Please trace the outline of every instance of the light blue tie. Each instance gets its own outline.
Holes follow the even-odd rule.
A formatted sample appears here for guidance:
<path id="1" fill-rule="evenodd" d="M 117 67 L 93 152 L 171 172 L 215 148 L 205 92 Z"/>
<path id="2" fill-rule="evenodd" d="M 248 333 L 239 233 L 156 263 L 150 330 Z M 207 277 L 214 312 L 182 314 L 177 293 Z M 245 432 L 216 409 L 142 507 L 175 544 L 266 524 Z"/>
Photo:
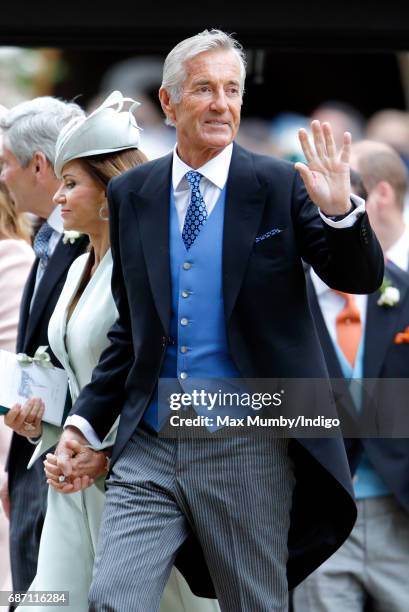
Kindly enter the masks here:
<path id="1" fill-rule="evenodd" d="M 48 247 L 50 238 L 53 232 L 53 228 L 45 221 L 37 233 L 33 245 L 33 249 L 37 258 L 40 260 L 39 265 L 44 269 L 47 265 L 49 257 L 48 254 Z"/>
<path id="2" fill-rule="evenodd" d="M 188 171 L 185 176 L 191 188 L 191 199 L 187 210 L 183 229 L 182 233 L 182 237 L 186 250 L 190 249 L 205 223 L 208 216 L 206 205 L 199 188 L 200 182 L 202 175 L 196 171 Z"/>

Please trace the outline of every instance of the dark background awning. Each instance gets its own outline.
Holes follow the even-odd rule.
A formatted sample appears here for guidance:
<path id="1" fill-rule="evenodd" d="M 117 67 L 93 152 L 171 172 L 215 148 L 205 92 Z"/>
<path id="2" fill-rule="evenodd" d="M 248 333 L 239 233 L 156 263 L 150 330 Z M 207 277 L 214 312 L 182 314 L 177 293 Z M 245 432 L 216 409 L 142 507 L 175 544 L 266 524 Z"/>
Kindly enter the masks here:
<path id="1" fill-rule="evenodd" d="M 247 51 L 248 65 L 243 116 L 269 119 L 282 112 L 309 114 L 323 101 L 343 101 L 358 110 L 365 119 L 381 108 L 407 109 L 409 104 L 409 3 L 395 0 L 344 0 L 340 2 L 305 0 L 251 0 L 247 2 L 188 2 L 184 0 L 172 3 L 161 0 L 140 2 L 125 0 L 52 1 L 26 2 L 15 0 L 3 5 L 0 21 L 0 45 L 48 49 L 59 57 L 59 76 L 54 80 L 52 88 L 38 89 L 36 95 L 47 93 L 69 99 L 78 96 L 80 103 L 86 106 L 91 103 L 96 94 L 103 93 L 104 76 L 115 66 L 127 60 L 152 59 L 161 65 L 166 54 L 177 42 L 206 28 L 216 27 L 235 34 Z M 146 84 L 145 91 L 158 109 L 157 93 L 160 82 L 160 76 L 150 85 Z M 136 71 L 130 64 L 129 73 Z"/>
<path id="2" fill-rule="evenodd" d="M 131 49 L 135 52 L 165 51 L 178 40 L 207 27 L 217 27 L 235 33 L 247 48 L 302 50 L 347 49 L 382 50 L 401 50 L 409 48 L 409 3 L 395 0 L 380 1 L 360 0 L 353 2 L 296 1 L 252 0 L 248 2 L 165 2 L 161 0 L 140 2 L 125 0 L 69 2 L 45 0 L 37 2 L 17 0 L 2 4 L 0 23 L 0 45 L 50 46 L 61 47 L 75 46 Z"/>

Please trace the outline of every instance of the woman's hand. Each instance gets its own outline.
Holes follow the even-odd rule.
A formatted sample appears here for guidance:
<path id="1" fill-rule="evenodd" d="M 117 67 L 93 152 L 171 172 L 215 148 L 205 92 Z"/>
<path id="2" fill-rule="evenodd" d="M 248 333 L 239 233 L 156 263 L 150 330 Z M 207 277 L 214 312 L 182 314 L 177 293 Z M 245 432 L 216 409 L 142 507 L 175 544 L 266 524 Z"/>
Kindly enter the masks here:
<path id="1" fill-rule="evenodd" d="M 87 446 L 82 445 L 75 440 L 71 440 L 66 443 L 74 454 L 71 460 L 72 471 L 70 476 L 64 476 L 58 457 L 50 453 L 46 455 L 46 459 L 44 465 L 47 481 L 56 491 L 63 493 L 72 493 L 88 487 L 92 485 L 97 477 L 107 473 L 107 458 L 109 455 L 109 451 L 95 451 Z"/>
<path id="2" fill-rule="evenodd" d="M 41 436 L 42 432 L 42 416 L 43 418 L 45 408 L 42 400 L 38 398 L 31 398 L 22 407 L 21 404 L 16 404 L 5 414 L 4 419 L 5 424 L 18 434 L 28 438 L 35 438 Z"/>

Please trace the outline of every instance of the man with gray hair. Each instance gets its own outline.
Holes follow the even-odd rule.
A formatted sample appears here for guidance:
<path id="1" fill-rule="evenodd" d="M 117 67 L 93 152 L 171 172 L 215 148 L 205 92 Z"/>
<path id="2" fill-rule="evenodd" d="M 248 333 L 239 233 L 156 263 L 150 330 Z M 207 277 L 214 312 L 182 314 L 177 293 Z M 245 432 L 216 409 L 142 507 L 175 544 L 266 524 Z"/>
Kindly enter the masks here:
<path id="1" fill-rule="evenodd" d="M 314 145 L 303 129 L 299 136 L 308 163 L 295 165 L 276 159 L 255 155 L 233 143 L 239 127 L 245 74 L 244 52 L 238 42 L 220 30 L 205 31 L 178 44 L 166 58 L 159 96 L 168 122 L 176 127 L 177 145 L 172 154 L 136 168 L 110 183 L 109 194 L 114 295 L 120 316 L 108 335 L 112 341 L 73 408 L 56 452 L 61 473 L 55 473 L 53 486 L 64 491 L 81 487 L 71 461 L 70 438 L 97 446 L 120 413 L 121 417 L 113 455 L 90 599 L 90 611 L 158 612 L 161 594 L 173 563 L 181 569 L 195 593 L 211 597 L 213 585 L 223 612 L 286 612 L 289 590 L 336 550 L 348 535 L 356 517 L 348 466 L 341 438 L 281 440 L 273 436 L 228 434 L 228 426 L 215 436 L 203 428 L 184 437 L 160 435 L 163 417 L 160 379 L 173 378 L 179 392 L 193 394 L 197 380 L 303 378 L 326 378 L 326 370 L 307 304 L 302 258 L 334 287 L 358 293 L 375 291 L 383 279 L 383 256 L 365 213 L 365 203 L 350 195 L 349 166 L 350 135 L 345 133 L 341 150 L 337 151 L 329 124 L 312 123 Z M 210 416 L 206 405 L 195 405 L 200 420 Z M 334 417 L 332 406 L 318 406 Z"/>
<path id="2" fill-rule="evenodd" d="M 50 97 L 41 97 L 19 104 L 7 112 L 0 120 L 0 128 L 3 134 L 0 180 L 7 186 L 18 212 L 31 212 L 43 220 L 34 241 L 35 261 L 27 281 L 21 304 L 16 351 L 33 356 L 39 346 L 48 345 L 47 329 L 49 320 L 64 284 L 66 275 L 73 260 L 84 251 L 87 242 L 82 238 L 72 245 L 63 243 L 62 234 L 63 228 L 59 210 L 53 202 L 53 197 L 61 182 L 56 178 L 53 168 L 55 144 L 61 128 L 71 120 L 84 114 L 80 106 Z M 45 510 L 47 487 L 41 459 L 30 470 L 26 468 L 34 449 L 29 439 L 30 425 L 23 410 L 17 417 L 27 431 L 27 438 L 13 433 L 7 464 L 8 480 L 2 483 L 1 496 L 5 510 L 10 505 L 10 548 L 13 589 L 17 591 L 27 590 L 36 573 L 38 550 Z M 54 364 L 60 364 L 50 350 L 50 355 Z"/>

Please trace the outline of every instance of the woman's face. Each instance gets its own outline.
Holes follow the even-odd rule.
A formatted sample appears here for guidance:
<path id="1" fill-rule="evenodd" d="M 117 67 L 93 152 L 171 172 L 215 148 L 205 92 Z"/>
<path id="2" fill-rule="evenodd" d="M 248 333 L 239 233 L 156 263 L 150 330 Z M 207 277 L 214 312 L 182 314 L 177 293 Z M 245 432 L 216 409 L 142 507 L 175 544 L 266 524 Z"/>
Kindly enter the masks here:
<path id="1" fill-rule="evenodd" d="M 63 178 L 60 188 L 53 197 L 55 203 L 61 205 L 61 212 L 63 220 L 64 230 L 74 230 L 91 235 L 101 232 L 101 225 L 106 223 L 99 218 L 99 211 L 101 207 L 106 206 L 106 199 L 104 189 L 88 174 L 79 161 L 75 160 L 65 164 L 62 174 Z"/>

